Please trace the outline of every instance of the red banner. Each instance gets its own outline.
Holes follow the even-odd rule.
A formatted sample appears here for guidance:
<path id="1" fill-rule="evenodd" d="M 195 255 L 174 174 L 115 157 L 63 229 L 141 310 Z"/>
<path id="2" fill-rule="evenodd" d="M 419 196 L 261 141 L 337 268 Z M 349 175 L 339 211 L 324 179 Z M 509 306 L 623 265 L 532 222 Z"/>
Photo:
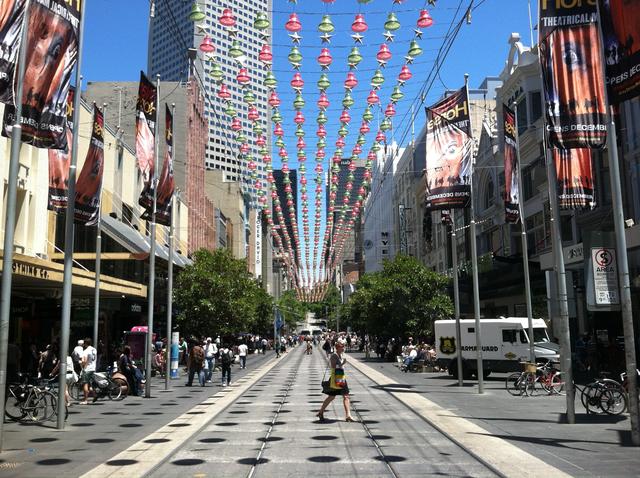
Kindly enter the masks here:
<path id="1" fill-rule="evenodd" d="M 49 175 L 49 186 L 48 209 L 58 212 L 64 211 L 67 206 L 68 196 L 68 185 L 72 143 L 73 127 L 73 103 L 75 92 L 75 88 L 71 87 L 67 99 L 67 126 L 66 130 L 67 140 L 67 150 L 48 149 Z"/>
<path id="2" fill-rule="evenodd" d="M 557 174 L 557 183 L 558 201 L 560 209 L 583 209 L 587 208 L 592 209 L 595 207 L 594 184 L 592 165 L 592 157 L 591 150 L 587 148 L 580 149 L 560 150 L 553 150 L 554 161 Z"/>
<path id="3" fill-rule="evenodd" d="M 76 188 L 75 215 L 75 221 L 89 226 L 97 223 L 99 217 L 104 166 L 104 120 L 103 113 L 96 107 L 94 107 L 94 119 L 90 145 L 85 162 L 79 175 Z"/>
<path id="4" fill-rule="evenodd" d="M 156 105 L 157 97 L 157 89 L 141 71 L 141 73 L 136 111 L 136 155 L 139 169 L 142 175 L 143 181 L 143 190 L 139 199 L 139 204 L 150 212 L 153 207 L 153 189 L 154 185 L 152 180 L 154 175 L 155 141 L 155 132 L 157 117 Z"/>
<path id="5" fill-rule="evenodd" d="M 599 0 L 600 4 L 601 21 L 604 40 L 604 48 L 607 82 L 611 102 L 620 102 L 640 95 L 640 0 Z"/>
<path id="6" fill-rule="evenodd" d="M 427 210 L 433 210 L 469 207 L 471 196 L 471 161 L 472 143 L 470 135 L 470 125 L 469 106 L 466 88 L 462 88 L 452 95 L 427 109 L 426 166 L 427 173 L 426 178 L 427 182 L 425 203 Z"/>
<path id="7" fill-rule="evenodd" d="M 520 194 L 518 177 L 520 173 L 518 161 L 516 135 L 516 117 L 514 112 L 505 105 L 503 105 L 504 157 L 505 189 L 505 194 L 504 198 L 505 204 L 505 223 L 518 223 L 520 215 L 519 206 Z"/>
<path id="8" fill-rule="evenodd" d="M 66 121 L 67 100 L 72 72 L 76 63 L 78 51 L 78 29 L 80 21 L 80 1 L 58 0 L 49 0 L 45 2 L 30 2 L 27 41 L 26 68 L 23 80 L 22 113 L 22 141 L 39 148 L 67 149 Z M 24 1 L 16 0 L 3 0 L 0 5 L 0 85 L 0 102 L 5 103 L 3 135 L 10 136 L 15 117 L 15 84 L 18 80 L 15 76 L 24 12 Z"/>
<path id="9" fill-rule="evenodd" d="M 161 225 L 170 226 L 171 222 L 172 200 L 175 187 L 173 169 L 173 117 L 168 106 L 166 106 L 166 126 L 165 130 L 166 150 L 165 158 L 161 175 L 158 182 L 156 216 L 156 222 Z M 143 219 L 150 219 L 150 215 L 147 210 L 142 216 Z"/>
<path id="10" fill-rule="evenodd" d="M 547 136 L 552 147 L 567 149 L 574 148 L 603 148 L 606 142 L 607 122 L 604 83 L 600 47 L 600 38 L 597 26 L 597 11 L 595 1 L 563 2 L 553 0 L 540 0 L 539 45 L 545 103 Z"/>

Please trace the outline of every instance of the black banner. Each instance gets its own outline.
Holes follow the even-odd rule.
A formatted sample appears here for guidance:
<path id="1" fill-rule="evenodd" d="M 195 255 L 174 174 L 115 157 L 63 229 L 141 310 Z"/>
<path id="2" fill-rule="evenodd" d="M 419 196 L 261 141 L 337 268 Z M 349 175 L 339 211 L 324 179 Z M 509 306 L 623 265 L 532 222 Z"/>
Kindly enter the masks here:
<path id="1" fill-rule="evenodd" d="M 554 161 L 557 174 L 557 181 L 558 202 L 561 209 L 592 209 L 595 207 L 594 184 L 592 165 L 592 157 L 591 150 L 587 148 L 580 149 L 560 150 L 553 150 Z"/>
<path id="2" fill-rule="evenodd" d="M 100 212 L 100 207 L 103 177 L 104 167 L 104 120 L 103 113 L 96 107 L 94 107 L 94 118 L 90 144 L 86 158 L 77 182 L 76 190 L 75 213 L 75 221 L 89 226 L 97 223 Z"/>
<path id="3" fill-rule="evenodd" d="M 66 125 L 67 101 L 71 77 L 77 58 L 81 0 L 39 0 L 30 2 L 29 13 L 25 76 L 23 80 L 22 115 L 22 141 L 39 148 L 67 149 Z M 0 102 L 5 103 L 3 136 L 10 136 L 15 117 L 15 76 L 24 12 L 24 1 L 14 0 L 2 0 L 0 7 Z"/>
<path id="4" fill-rule="evenodd" d="M 173 117 L 168 106 L 166 105 L 166 126 L 165 130 L 166 150 L 165 158 L 161 175 L 158 182 L 156 216 L 156 223 L 167 226 L 171 225 L 171 216 L 172 200 L 175 187 L 173 169 Z M 150 220 L 150 211 L 145 211 L 142 216 L 142 219 Z"/>
<path id="5" fill-rule="evenodd" d="M 145 208 L 150 213 L 153 206 L 153 180 L 155 163 L 155 131 L 157 116 L 156 106 L 157 94 L 157 90 L 156 86 L 152 84 L 143 72 L 141 72 L 137 105 L 136 108 L 136 155 L 139 169 L 143 178 L 143 189 L 138 203 Z"/>
<path id="6" fill-rule="evenodd" d="M 67 207 L 68 195 L 68 184 L 71 155 L 73 128 L 73 106 L 74 102 L 75 88 L 71 87 L 67 99 L 67 126 L 66 130 L 67 142 L 67 150 L 48 149 L 49 176 L 49 186 L 48 209 L 58 212 L 64 211 Z"/>
<path id="7" fill-rule="evenodd" d="M 544 92 L 547 136 L 551 145 L 557 148 L 604 148 L 606 141 L 607 121 L 601 58 L 599 46 L 600 40 L 597 25 L 597 9 L 595 0 L 565 2 L 560 0 L 540 0 L 539 37 L 540 59 Z"/>
<path id="8" fill-rule="evenodd" d="M 604 48 L 607 82 L 610 101 L 614 104 L 640 95 L 640 0 L 600 0 L 601 21 L 604 40 Z"/>
<path id="9" fill-rule="evenodd" d="M 516 223 L 519 221 L 519 206 L 520 194 L 518 177 L 520 173 L 518 161 L 516 135 L 516 121 L 515 112 L 503 104 L 504 157 L 505 189 L 505 194 L 504 198 L 505 204 L 505 223 Z"/>
<path id="10" fill-rule="evenodd" d="M 427 210 L 433 210 L 469 207 L 471 196 L 471 157 L 472 147 L 470 123 L 469 106 L 466 88 L 462 88 L 447 98 L 427 109 L 426 166 L 427 173 L 426 178 L 427 182 L 425 203 Z"/>

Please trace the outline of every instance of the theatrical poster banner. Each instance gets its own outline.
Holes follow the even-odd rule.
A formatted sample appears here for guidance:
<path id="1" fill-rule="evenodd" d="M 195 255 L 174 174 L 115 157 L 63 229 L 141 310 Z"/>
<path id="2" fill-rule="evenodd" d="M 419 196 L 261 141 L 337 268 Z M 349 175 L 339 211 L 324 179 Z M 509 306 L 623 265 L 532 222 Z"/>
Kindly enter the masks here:
<path id="1" fill-rule="evenodd" d="M 77 182 L 75 208 L 75 221 L 89 226 L 96 224 L 100 213 L 100 205 L 104 165 L 104 121 L 103 114 L 98 108 L 94 108 L 94 119 L 91 140 L 86 159 Z"/>
<path id="2" fill-rule="evenodd" d="M 171 219 L 171 215 L 172 199 L 174 191 L 173 149 L 173 117 L 168 106 L 166 106 L 166 126 L 165 130 L 166 148 L 165 158 L 161 175 L 158 183 L 157 198 L 156 223 L 170 227 Z M 150 220 L 151 210 L 145 210 L 141 219 Z"/>
<path id="3" fill-rule="evenodd" d="M 607 120 L 601 59 L 599 46 L 600 40 L 597 23 L 597 7 L 595 1 L 567 2 L 551 0 L 540 0 L 539 44 L 545 105 L 547 136 L 551 145 L 557 148 L 603 148 L 606 142 Z"/>
<path id="4" fill-rule="evenodd" d="M 469 106 L 466 88 L 462 88 L 449 97 L 426 109 L 427 113 L 427 127 L 426 150 L 427 182 L 425 204 L 427 211 L 457 208 L 465 208 L 470 205 L 471 193 L 471 160 L 472 142 L 470 136 L 470 125 Z"/>
<path id="5" fill-rule="evenodd" d="M 67 100 L 72 72 L 75 66 L 78 50 L 78 32 L 81 0 L 35 0 L 30 2 L 28 28 L 26 64 L 22 102 L 22 141 L 39 148 L 67 149 L 66 121 Z M 10 136 L 15 117 L 14 97 L 16 62 L 19 48 L 23 3 L 18 0 L 3 0 L 0 5 L 0 101 L 7 104 L 4 114 L 3 136 Z"/>
<path id="6" fill-rule="evenodd" d="M 605 63 L 610 102 L 617 103 L 640 95 L 640 0 L 599 0 L 604 43 Z"/>
<path id="7" fill-rule="evenodd" d="M 64 211 L 67 205 L 69 172 L 71 155 L 73 127 L 73 104 L 75 88 L 71 87 L 67 99 L 67 126 L 66 130 L 67 140 L 67 150 L 48 149 L 49 176 L 49 186 L 48 209 L 56 212 L 60 212 Z"/>
<path id="8" fill-rule="evenodd" d="M 155 147 L 155 130 L 157 115 L 156 107 L 157 89 L 150 81 L 141 71 L 137 104 L 136 109 L 136 155 L 139 169 L 142 175 L 143 181 L 143 189 L 138 203 L 142 206 L 150 213 L 153 206 L 153 186 Z"/>
<path id="9" fill-rule="evenodd" d="M 504 154 L 505 194 L 504 198 L 505 202 L 505 222 L 514 224 L 519 222 L 519 200 L 520 196 L 518 175 L 520 174 L 518 162 L 516 138 L 516 123 L 515 112 L 503 104 Z"/>
<path id="10" fill-rule="evenodd" d="M 558 201 L 560 209 L 593 209 L 595 206 L 594 183 L 592 165 L 592 157 L 591 150 L 587 148 L 580 149 L 560 150 L 553 149 L 553 154 L 557 175 L 557 185 Z"/>

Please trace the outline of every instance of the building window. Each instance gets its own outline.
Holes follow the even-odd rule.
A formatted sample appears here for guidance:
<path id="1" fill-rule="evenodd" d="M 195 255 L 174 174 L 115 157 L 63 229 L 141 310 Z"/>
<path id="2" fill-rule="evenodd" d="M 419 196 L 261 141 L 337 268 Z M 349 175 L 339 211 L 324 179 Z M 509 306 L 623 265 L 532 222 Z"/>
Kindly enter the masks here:
<path id="1" fill-rule="evenodd" d="M 527 116 L 527 104 L 526 97 L 522 97 L 524 98 L 518 103 L 517 115 L 518 131 L 518 135 L 525 131 L 528 127 Z"/>
<path id="2" fill-rule="evenodd" d="M 532 124 L 538 120 L 542 115 L 542 106 L 541 91 L 535 91 L 530 94 L 530 99 L 531 113 L 530 124 Z"/>

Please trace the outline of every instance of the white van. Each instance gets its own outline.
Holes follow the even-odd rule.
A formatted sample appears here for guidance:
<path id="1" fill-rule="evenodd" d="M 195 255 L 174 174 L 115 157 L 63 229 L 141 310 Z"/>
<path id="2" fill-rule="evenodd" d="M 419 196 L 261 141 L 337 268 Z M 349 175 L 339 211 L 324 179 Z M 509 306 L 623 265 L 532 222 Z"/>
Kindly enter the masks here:
<path id="1" fill-rule="evenodd" d="M 486 378 L 492 371 L 499 372 L 508 372 L 521 370 L 520 362 L 529 362 L 528 318 L 524 317 L 501 317 L 496 319 L 481 319 L 481 336 L 483 363 L 483 373 Z M 463 360 L 463 376 L 475 375 L 477 367 L 476 350 L 475 320 L 465 319 L 460 321 L 461 325 L 461 345 L 456 344 L 455 320 L 445 320 L 435 321 L 435 336 L 438 366 L 447 367 L 450 375 L 457 377 L 457 355 L 461 351 Z M 533 319 L 534 349 L 536 362 L 559 362 L 559 347 L 549 339 L 545 322 L 541 319 Z"/>

